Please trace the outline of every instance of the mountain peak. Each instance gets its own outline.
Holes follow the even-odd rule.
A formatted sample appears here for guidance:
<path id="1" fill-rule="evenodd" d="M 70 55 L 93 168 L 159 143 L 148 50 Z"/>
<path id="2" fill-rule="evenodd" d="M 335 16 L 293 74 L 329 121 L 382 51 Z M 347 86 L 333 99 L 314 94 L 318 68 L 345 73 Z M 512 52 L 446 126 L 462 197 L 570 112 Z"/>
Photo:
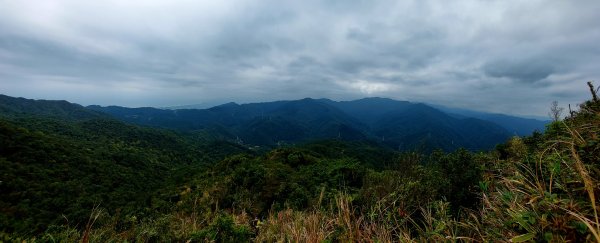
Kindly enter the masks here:
<path id="1" fill-rule="evenodd" d="M 229 109 L 234 109 L 240 107 L 240 105 L 234 102 L 230 102 L 223 104 L 209 108 L 208 110 L 215 111 Z"/>
<path id="2" fill-rule="evenodd" d="M 235 102 L 230 102 L 216 106 L 214 107 L 235 107 L 239 106 L 239 104 Z"/>

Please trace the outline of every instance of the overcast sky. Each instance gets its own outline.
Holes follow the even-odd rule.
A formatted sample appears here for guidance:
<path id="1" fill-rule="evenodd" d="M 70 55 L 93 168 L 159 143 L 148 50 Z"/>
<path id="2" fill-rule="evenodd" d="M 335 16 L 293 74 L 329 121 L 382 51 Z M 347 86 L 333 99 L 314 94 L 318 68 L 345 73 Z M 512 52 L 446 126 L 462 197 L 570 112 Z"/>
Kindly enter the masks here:
<path id="1" fill-rule="evenodd" d="M 0 94 L 39 99 L 63 99 L 85 105 L 155 106 L 160 107 L 193 104 L 214 104 L 232 101 L 240 103 L 309 97 L 345 100 L 375 96 L 502 113 L 545 116 L 552 100 L 558 100 L 560 105 L 577 104 L 589 98 L 586 81 L 595 80 L 600 84 L 600 0 L 561 1 L 512 0 L 452 1 L 373 1 L 369 0 L 291 1 L 214 0 L 162 1 L 0 0 Z"/>

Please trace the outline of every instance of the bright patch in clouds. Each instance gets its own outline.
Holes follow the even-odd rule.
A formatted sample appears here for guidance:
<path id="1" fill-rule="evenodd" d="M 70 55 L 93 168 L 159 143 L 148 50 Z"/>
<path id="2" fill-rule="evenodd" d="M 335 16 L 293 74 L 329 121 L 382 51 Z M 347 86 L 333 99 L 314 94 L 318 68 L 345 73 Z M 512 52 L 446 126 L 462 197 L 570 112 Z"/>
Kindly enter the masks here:
<path id="1" fill-rule="evenodd" d="M 350 83 L 349 86 L 351 88 L 359 91 L 364 94 L 369 95 L 376 95 L 379 93 L 391 91 L 395 90 L 395 86 L 391 84 L 382 83 L 366 81 L 367 80 L 358 80 L 358 81 Z"/>

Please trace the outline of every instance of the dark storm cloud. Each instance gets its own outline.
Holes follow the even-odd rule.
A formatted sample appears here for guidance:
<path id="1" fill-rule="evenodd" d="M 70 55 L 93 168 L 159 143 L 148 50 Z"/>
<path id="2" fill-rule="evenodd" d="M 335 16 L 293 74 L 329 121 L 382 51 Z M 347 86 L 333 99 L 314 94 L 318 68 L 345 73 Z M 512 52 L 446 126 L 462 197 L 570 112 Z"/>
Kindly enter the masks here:
<path id="1" fill-rule="evenodd" d="M 113 104 L 131 106 L 167 106 L 199 103 L 242 102 L 319 97 L 345 100 L 370 96 L 382 96 L 406 100 L 436 103 L 467 108 L 519 114 L 545 114 L 550 101 L 557 100 L 562 104 L 579 102 L 587 98 L 584 81 L 599 79 L 600 47 L 596 43 L 600 36 L 600 1 L 390 1 L 303 1 L 299 2 L 265 1 L 115 1 L 92 2 L 71 0 L 32 1 L 0 1 L 0 93 L 33 98 L 65 99 L 84 104 Z"/>

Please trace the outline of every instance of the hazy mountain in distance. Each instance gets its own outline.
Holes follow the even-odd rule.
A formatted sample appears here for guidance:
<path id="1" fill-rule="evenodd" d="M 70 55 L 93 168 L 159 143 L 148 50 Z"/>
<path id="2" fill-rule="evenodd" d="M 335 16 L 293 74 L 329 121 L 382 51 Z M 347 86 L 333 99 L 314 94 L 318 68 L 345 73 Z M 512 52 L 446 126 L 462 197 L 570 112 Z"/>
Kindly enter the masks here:
<path id="1" fill-rule="evenodd" d="M 488 116 L 472 117 L 447 113 L 425 104 L 381 98 L 367 98 L 351 101 L 337 101 L 307 98 L 298 100 L 243 104 L 228 103 L 206 109 L 184 109 L 172 110 L 147 107 L 137 108 L 128 108 L 116 106 L 103 107 L 94 105 L 86 107 L 64 101 L 31 100 L 0 95 L 0 110 L 3 115 L 28 114 L 33 115 L 58 116 L 70 119 L 78 119 L 102 117 L 107 118 L 111 117 L 134 124 L 172 129 L 209 138 L 240 142 L 247 145 L 271 146 L 325 139 L 356 140 L 372 140 L 395 149 L 429 151 L 438 148 L 448 151 L 463 147 L 473 150 L 484 150 L 493 148 L 497 144 L 503 142 L 514 133 L 504 127 L 507 123 L 522 132 L 527 131 L 529 123 L 518 123 L 513 121 L 529 121 L 525 119 L 507 116 L 509 121 L 502 120 L 503 116 Z"/>
<path id="2" fill-rule="evenodd" d="M 108 113 L 120 119 L 134 123 L 188 131 L 212 131 L 216 126 L 228 132 L 220 135 L 229 134 L 230 139 L 239 139 L 245 143 L 257 145 L 271 145 L 283 143 L 294 143 L 318 139 L 374 140 L 394 148 L 405 150 L 417 149 L 428 150 L 438 148 L 449 150 L 464 147 L 474 150 L 490 149 L 498 143 L 503 142 L 510 136 L 509 132 L 496 124 L 476 118 L 457 118 L 424 104 L 419 104 L 383 98 L 368 98 L 351 101 L 334 101 L 326 99 L 313 99 L 308 98 L 300 100 L 242 104 L 228 103 L 207 109 L 166 110 L 151 108 L 132 108 L 89 106 L 92 109 Z"/>
<path id="3" fill-rule="evenodd" d="M 375 97 L 373 98 L 366 98 L 350 101 L 341 101 L 337 102 L 326 99 L 321 100 L 345 112 L 351 116 L 368 125 L 371 125 L 381 119 L 389 113 L 405 109 L 415 104 L 405 101 L 398 101 L 386 98 L 381 98 Z"/>
<path id="4" fill-rule="evenodd" d="M 212 105 L 197 104 L 194 104 L 190 105 L 183 105 L 173 106 L 161 107 L 157 107 L 157 108 L 170 110 L 187 109 L 204 109 L 212 107 Z"/>
<path id="5" fill-rule="evenodd" d="M 542 120 L 530 118 L 526 118 L 502 114 L 481 112 L 464 109 L 456 108 L 451 108 L 443 106 L 437 105 L 431 105 L 438 109 L 456 117 L 470 117 L 488 121 L 495 123 L 503 127 L 507 130 L 514 135 L 525 136 L 529 135 L 536 130 L 541 132 L 545 130 L 545 126 L 551 121 L 547 120 Z"/>
<path id="6" fill-rule="evenodd" d="M 443 148 L 447 150 L 452 150 L 463 147 L 473 150 L 484 150 L 493 147 L 497 142 L 505 140 L 509 134 L 505 129 L 496 124 L 473 118 L 465 117 L 454 117 L 425 104 L 400 101 L 384 98 L 366 98 L 358 100 L 336 102 L 329 101 L 332 105 L 337 107 L 368 125 L 370 129 L 370 134 L 374 135 L 387 145 L 401 149 L 414 149 Z"/>

